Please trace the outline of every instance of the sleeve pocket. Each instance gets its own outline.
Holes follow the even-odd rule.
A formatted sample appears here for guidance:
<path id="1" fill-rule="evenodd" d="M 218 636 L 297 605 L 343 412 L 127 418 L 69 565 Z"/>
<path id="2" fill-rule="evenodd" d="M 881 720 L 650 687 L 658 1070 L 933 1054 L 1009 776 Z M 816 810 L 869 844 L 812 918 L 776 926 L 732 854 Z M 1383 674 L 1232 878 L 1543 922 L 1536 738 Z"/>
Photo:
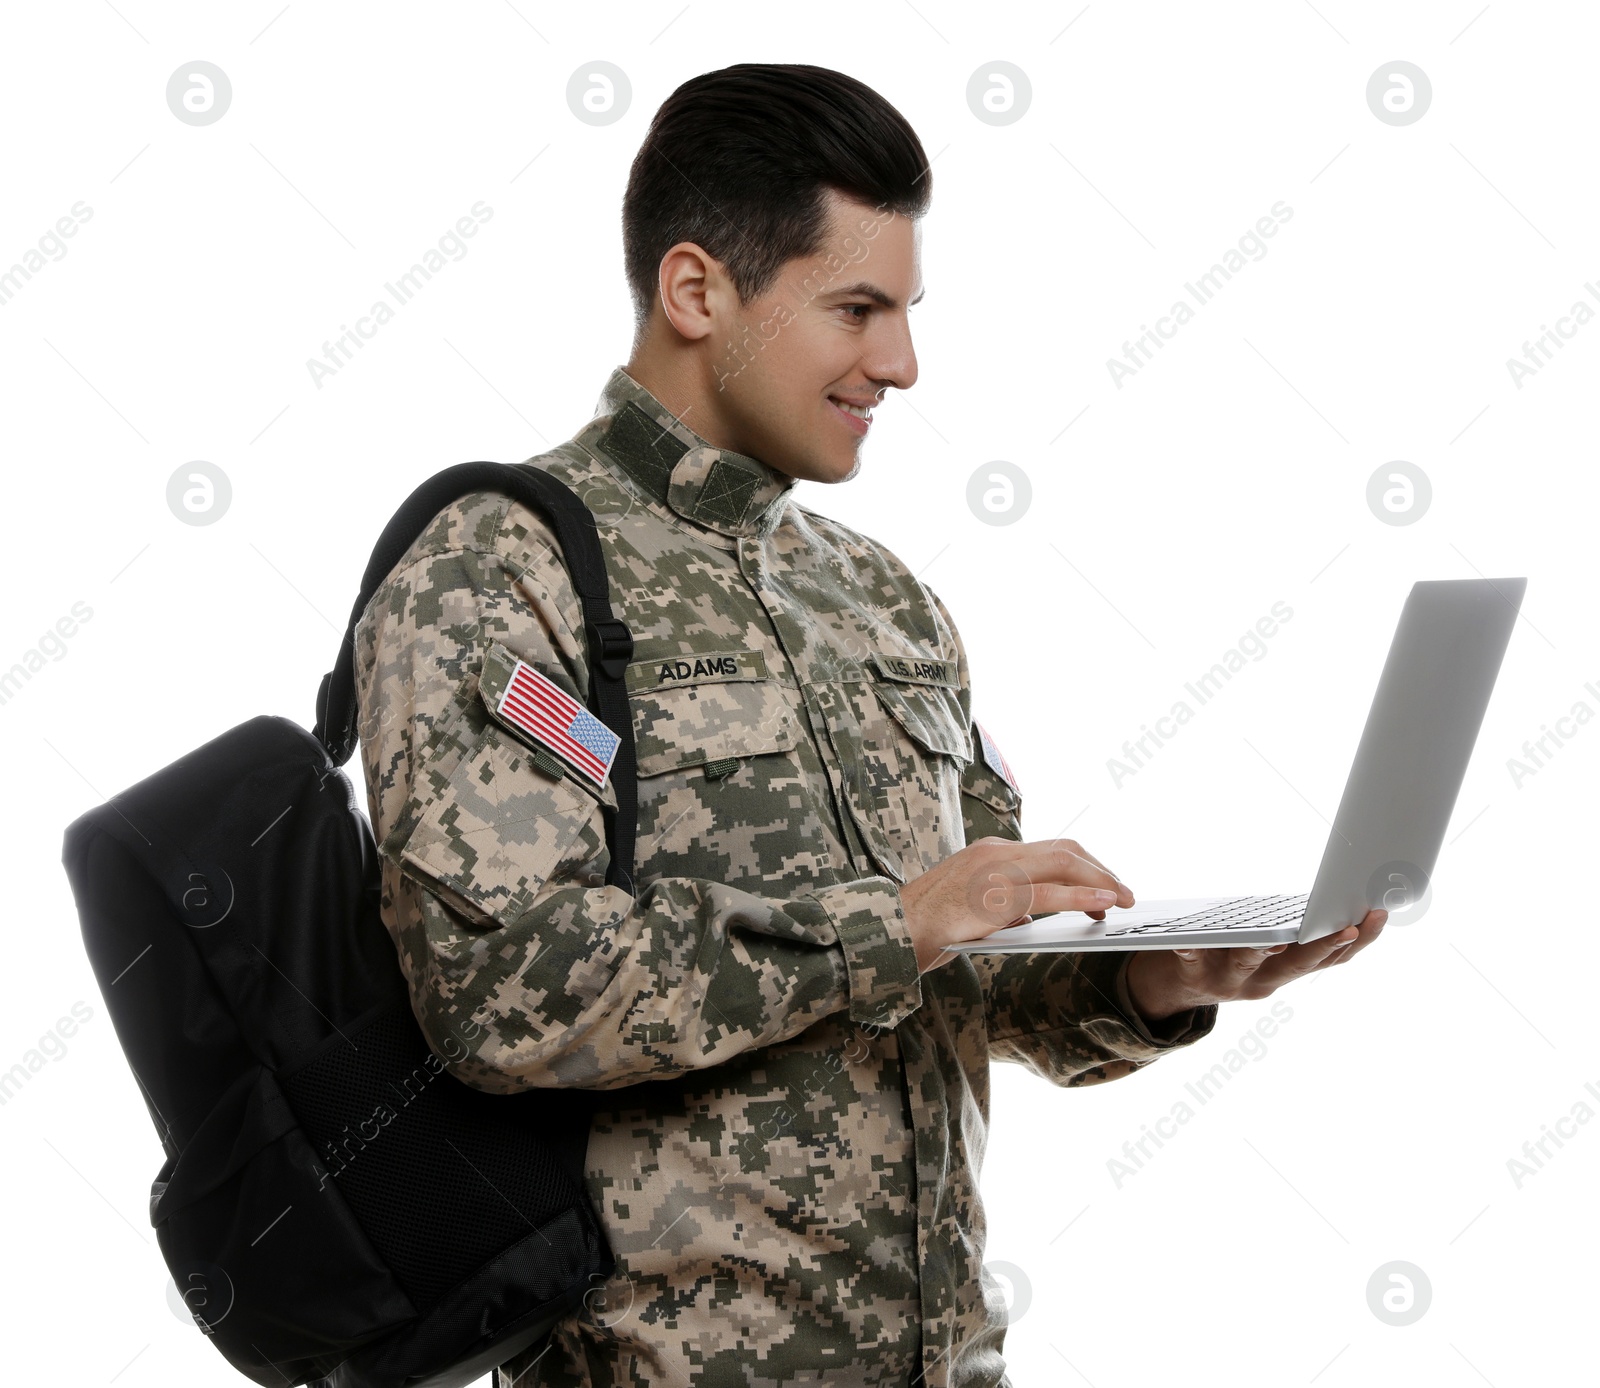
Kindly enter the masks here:
<path id="1" fill-rule="evenodd" d="M 979 754 L 964 768 L 961 788 L 963 796 L 970 802 L 963 806 L 967 842 L 990 835 L 1016 839 L 1022 838 L 1021 819 L 1022 796 Z M 975 727 L 972 733 L 974 749 L 981 749 L 981 739 Z"/>
<path id="2" fill-rule="evenodd" d="M 971 763 L 965 770 L 962 787 L 963 793 L 979 801 L 1002 816 L 1019 814 L 1021 806 L 1021 796 L 980 758 Z"/>
<path id="3" fill-rule="evenodd" d="M 488 722 L 441 792 L 426 806 L 399 852 L 402 869 L 427 886 L 442 885 L 485 930 L 512 924 L 531 908 L 592 817 L 599 819 L 598 800 L 565 778 L 557 780 L 535 766 L 532 752 L 495 722 Z"/>

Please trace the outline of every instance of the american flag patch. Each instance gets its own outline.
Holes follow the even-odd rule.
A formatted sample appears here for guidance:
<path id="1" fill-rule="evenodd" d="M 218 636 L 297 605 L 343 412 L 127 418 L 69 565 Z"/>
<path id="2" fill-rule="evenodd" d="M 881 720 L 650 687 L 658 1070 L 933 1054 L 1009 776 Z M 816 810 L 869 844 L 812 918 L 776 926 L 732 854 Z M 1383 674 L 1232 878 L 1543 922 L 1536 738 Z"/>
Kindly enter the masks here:
<path id="1" fill-rule="evenodd" d="M 498 715 L 538 740 L 599 786 L 605 783 L 621 738 L 575 699 L 526 663 L 518 659 L 494 710 Z"/>
<path id="2" fill-rule="evenodd" d="M 975 723 L 979 734 L 983 758 L 990 768 L 1002 777 L 1015 793 L 1021 796 L 1020 786 L 994 739 L 980 723 Z"/>

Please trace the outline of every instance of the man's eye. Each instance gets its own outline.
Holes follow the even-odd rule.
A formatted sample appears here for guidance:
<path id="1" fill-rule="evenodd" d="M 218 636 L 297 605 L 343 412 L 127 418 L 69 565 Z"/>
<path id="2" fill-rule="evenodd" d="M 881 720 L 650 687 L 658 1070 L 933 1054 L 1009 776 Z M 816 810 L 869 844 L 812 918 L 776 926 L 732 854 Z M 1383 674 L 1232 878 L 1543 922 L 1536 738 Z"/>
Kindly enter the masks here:
<path id="1" fill-rule="evenodd" d="M 864 317 L 869 313 L 873 305 L 869 304 L 852 304 L 843 306 L 844 310 L 848 313 L 855 313 L 859 310 L 862 316 L 857 318 L 856 321 L 863 321 Z"/>

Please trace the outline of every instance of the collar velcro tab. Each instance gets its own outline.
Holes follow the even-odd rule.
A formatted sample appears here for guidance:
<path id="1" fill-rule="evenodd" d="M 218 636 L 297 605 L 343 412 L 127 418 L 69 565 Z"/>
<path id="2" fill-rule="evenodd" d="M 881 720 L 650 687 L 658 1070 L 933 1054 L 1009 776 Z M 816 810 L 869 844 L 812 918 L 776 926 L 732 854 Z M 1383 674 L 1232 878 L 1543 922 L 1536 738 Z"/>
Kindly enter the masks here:
<path id="1" fill-rule="evenodd" d="M 899 682 L 932 685 L 955 689 L 960 688 L 955 661 L 925 654 L 876 651 L 871 659 L 882 678 Z"/>

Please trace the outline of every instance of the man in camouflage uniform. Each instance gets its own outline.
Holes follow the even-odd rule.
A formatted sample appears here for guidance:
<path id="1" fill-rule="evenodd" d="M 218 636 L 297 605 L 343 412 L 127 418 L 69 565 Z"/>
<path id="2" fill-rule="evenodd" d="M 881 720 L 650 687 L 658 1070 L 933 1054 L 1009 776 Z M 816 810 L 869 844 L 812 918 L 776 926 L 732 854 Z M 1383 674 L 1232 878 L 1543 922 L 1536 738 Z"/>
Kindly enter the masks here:
<path id="1" fill-rule="evenodd" d="M 942 953 L 941 944 L 979 936 L 1027 912 L 1132 903 L 1132 895 L 1075 844 L 1020 845 L 1019 793 L 993 743 L 974 729 L 967 657 L 946 607 L 886 548 L 797 504 L 795 476 L 845 477 L 863 430 L 828 419 L 806 459 L 783 469 L 695 432 L 630 370 L 614 370 L 593 419 L 571 441 L 530 461 L 570 485 L 596 514 L 616 611 L 636 640 L 626 679 L 638 756 L 638 844 L 634 896 L 607 884 L 603 809 L 616 795 L 496 706 L 519 661 L 584 703 L 590 679 L 580 606 L 552 532 L 538 515 L 496 492 L 468 495 L 434 517 L 376 592 L 355 633 L 363 765 L 382 862 L 382 902 L 425 1034 L 461 1080 L 492 1093 L 571 1085 L 596 1092 L 585 1178 L 618 1264 L 603 1300 L 561 1321 L 543 1353 L 527 1352 L 498 1370 L 504 1385 L 1003 1385 L 1004 1296 L 982 1267 L 985 1227 L 978 1191 L 992 1059 L 1017 1061 L 1064 1087 L 1115 1079 L 1208 1032 L 1220 997 L 1246 995 L 1247 969 L 1219 986 L 1199 963 L 1180 989 L 1131 979 L 1129 953 L 975 955 Z M 907 386 L 916 376 L 902 309 L 918 279 L 914 242 L 902 221 L 874 254 L 893 326 L 853 341 L 848 386 Z M 701 335 L 720 270 L 693 244 L 664 259 L 652 333 L 633 370 L 671 380 L 656 349 Z M 981 887 L 1021 879 L 1026 890 L 992 905 Z M 809 353 L 802 319 L 774 352 Z M 732 432 L 702 394 L 706 434 Z M 836 221 L 871 209 L 835 198 Z"/>
<path id="2" fill-rule="evenodd" d="M 708 446 L 619 368 L 591 425 L 537 463 L 576 490 L 599 520 L 617 612 L 636 636 L 629 687 L 640 775 L 636 901 L 604 885 L 603 792 L 491 709 L 516 659 L 587 700 L 587 657 L 579 603 L 543 519 L 501 494 L 470 495 L 439 514 L 376 593 L 356 634 L 364 746 L 374 825 L 383 845 L 383 905 L 428 1036 L 487 1032 L 455 1074 L 486 1091 L 569 1084 L 603 1091 L 588 1144 L 588 1187 L 620 1265 L 602 1308 L 564 1323 L 530 1383 L 745 1383 L 718 1364 L 757 1364 L 768 1382 L 901 1382 L 920 1366 L 930 1384 L 997 1381 L 1004 1302 L 984 1276 L 977 1168 L 984 1147 L 990 1058 L 1015 1059 L 1062 1085 L 1114 1078 L 1209 1030 L 1214 1007 L 1158 1041 L 1125 998 L 1122 954 L 962 956 L 922 975 L 898 905 L 898 886 L 987 833 L 1019 837 L 1019 796 L 973 741 L 967 659 L 944 606 L 885 549 L 794 504 L 791 482 L 754 459 Z"/>

